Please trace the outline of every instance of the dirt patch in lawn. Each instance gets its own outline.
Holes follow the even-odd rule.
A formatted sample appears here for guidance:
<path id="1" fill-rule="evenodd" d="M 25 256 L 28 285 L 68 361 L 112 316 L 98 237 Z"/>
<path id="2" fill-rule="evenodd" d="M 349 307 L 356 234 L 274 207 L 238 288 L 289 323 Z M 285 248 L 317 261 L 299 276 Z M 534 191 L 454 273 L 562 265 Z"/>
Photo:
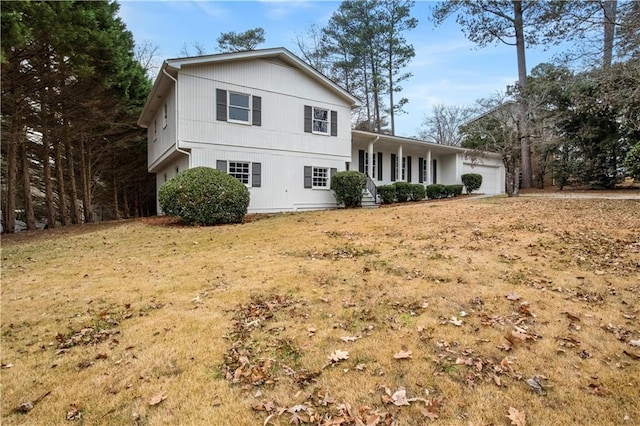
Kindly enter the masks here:
<path id="1" fill-rule="evenodd" d="M 183 227 L 164 217 L 47 231 L 25 237 L 3 239 L 1 312 L 2 424 L 48 425 L 76 421 L 91 424 L 332 424 L 519 424 L 634 423 L 640 421 L 640 233 L 640 202 L 633 200 L 518 198 L 493 197 L 364 209 L 256 216 L 243 224 L 212 227 Z"/>

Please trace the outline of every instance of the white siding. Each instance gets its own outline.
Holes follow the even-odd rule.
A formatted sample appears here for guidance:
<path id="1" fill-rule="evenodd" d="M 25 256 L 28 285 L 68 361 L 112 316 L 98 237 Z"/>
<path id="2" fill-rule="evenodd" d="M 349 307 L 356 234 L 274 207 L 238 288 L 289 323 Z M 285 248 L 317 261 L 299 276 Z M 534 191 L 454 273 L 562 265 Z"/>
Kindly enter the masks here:
<path id="1" fill-rule="evenodd" d="M 215 149 L 204 149 L 196 148 L 192 149 L 192 167 L 205 166 L 215 168 L 218 160 L 261 163 L 261 187 L 250 187 L 250 202 L 249 213 L 321 209 L 337 207 L 335 197 L 330 189 L 316 189 L 304 188 L 304 166 L 335 168 L 339 171 L 345 170 L 345 163 L 349 157 L 343 157 L 315 155 L 277 151 L 270 151 L 255 149 L 219 146 Z"/>
<path id="2" fill-rule="evenodd" d="M 176 176 L 178 173 L 188 169 L 189 167 L 189 161 L 188 157 L 184 155 L 180 155 L 179 157 L 175 157 L 165 163 L 162 168 L 156 172 L 156 191 L 158 192 L 163 184 Z M 159 203 L 156 196 L 157 210 L 158 214 L 162 213 Z"/>
<path id="3" fill-rule="evenodd" d="M 161 157 L 168 154 L 174 149 L 176 141 L 175 122 L 176 124 L 175 97 L 175 93 L 173 87 L 166 95 L 165 101 L 167 104 L 167 124 L 163 127 L 164 113 L 164 109 L 162 105 L 156 113 L 154 119 L 150 124 L 147 130 L 148 140 L 148 165 L 150 166 Z M 157 131 L 155 128 L 157 122 Z M 154 141 L 154 135 L 156 138 Z"/>
<path id="4" fill-rule="evenodd" d="M 253 60 L 202 66 L 185 67 L 179 74 L 181 114 L 179 126 L 180 132 L 179 139 L 187 143 L 220 144 L 241 147 L 348 156 L 350 152 L 351 139 L 350 126 L 350 108 L 345 101 L 296 69 L 285 65 L 263 60 Z M 240 92 L 262 97 L 262 126 L 255 126 L 217 121 L 215 99 L 216 89 Z M 321 107 L 338 112 L 338 136 L 334 137 L 304 133 L 304 105 Z"/>

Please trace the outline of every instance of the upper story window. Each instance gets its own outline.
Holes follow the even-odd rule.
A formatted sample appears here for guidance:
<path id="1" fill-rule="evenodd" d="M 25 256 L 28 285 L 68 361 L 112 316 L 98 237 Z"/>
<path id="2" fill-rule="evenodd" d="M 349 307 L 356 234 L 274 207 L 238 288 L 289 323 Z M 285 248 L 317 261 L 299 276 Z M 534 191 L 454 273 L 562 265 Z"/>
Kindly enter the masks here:
<path id="1" fill-rule="evenodd" d="M 314 106 L 313 111 L 313 117 L 312 128 L 314 133 L 328 134 L 329 130 L 329 110 L 320 108 L 315 108 Z"/>
<path id="2" fill-rule="evenodd" d="M 229 121 L 236 121 L 245 123 L 249 123 L 250 111 L 250 95 L 241 93 L 229 92 L 228 109 L 228 113 Z"/>
<path id="3" fill-rule="evenodd" d="M 163 128 L 166 128 L 168 123 L 168 107 L 166 101 L 163 106 Z"/>
<path id="4" fill-rule="evenodd" d="M 247 124 L 255 126 L 261 126 L 261 114 L 262 106 L 261 97 L 243 93 L 228 91 L 221 89 L 216 89 L 216 120 L 236 123 Z"/>
<path id="5" fill-rule="evenodd" d="M 304 132 L 324 135 L 337 136 L 337 111 L 332 111 L 328 109 L 304 105 Z"/>

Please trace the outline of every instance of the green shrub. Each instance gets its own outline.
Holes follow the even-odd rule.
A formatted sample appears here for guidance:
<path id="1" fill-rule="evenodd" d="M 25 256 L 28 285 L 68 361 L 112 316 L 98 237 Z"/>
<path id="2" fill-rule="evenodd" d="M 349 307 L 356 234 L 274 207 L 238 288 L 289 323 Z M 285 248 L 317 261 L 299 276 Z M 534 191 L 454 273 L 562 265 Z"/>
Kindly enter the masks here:
<path id="1" fill-rule="evenodd" d="M 482 175 L 474 173 L 468 173 L 461 176 L 462 181 L 466 190 L 467 194 L 470 194 L 471 192 L 480 188 L 482 184 Z"/>
<path id="2" fill-rule="evenodd" d="M 445 185 L 445 189 L 446 197 L 453 197 L 461 195 L 463 190 L 463 185 L 461 184 L 454 184 L 452 185 Z"/>
<path id="3" fill-rule="evenodd" d="M 396 188 L 396 198 L 398 202 L 406 202 L 410 200 L 412 192 L 411 188 L 411 184 L 407 182 L 396 182 L 393 184 Z"/>
<path id="4" fill-rule="evenodd" d="M 426 187 L 426 194 L 428 199 L 437 199 L 442 198 L 446 196 L 445 186 L 441 184 L 431 184 Z"/>
<path id="5" fill-rule="evenodd" d="M 166 183 L 159 189 L 159 204 L 166 215 L 179 217 L 182 221 L 189 224 L 212 225 L 230 223 L 240 223 L 247 212 L 250 199 L 248 188 L 234 177 L 215 169 L 206 167 L 197 167 L 182 172 Z"/>
<path id="6" fill-rule="evenodd" d="M 336 199 L 339 204 L 344 204 L 347 208 L 360 206 L 363 195 L 363 191 L 366 187 L 367 180 L 366 175 L 358 171 L 343 171 L 335 173 L 331 180 L 331 188 L 334 192 Z"/>
<path id="7" fill-rule="evenodd" d="M 382 185 L 377 187 L 377 194 L 380 198 L 383 204 L 390 204 L 396 201 L 396 186 L 392 185 Z"/>
<path id="8" fill-rule="evenodd" d="M 418 184 L 411 184 L 411 200 L 414 201 L 419 201 L 425 199 L 426 195 L 426 191 L 424 185 L 422 184 L 416 183 Z"/>

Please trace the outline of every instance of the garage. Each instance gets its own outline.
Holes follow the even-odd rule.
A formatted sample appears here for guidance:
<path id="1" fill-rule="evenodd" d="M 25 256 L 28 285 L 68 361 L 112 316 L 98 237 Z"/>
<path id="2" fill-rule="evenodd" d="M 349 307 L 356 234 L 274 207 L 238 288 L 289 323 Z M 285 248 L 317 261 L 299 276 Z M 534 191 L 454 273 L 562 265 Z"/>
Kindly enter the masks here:
<path id="1" fill-rule="evenodd" d="M 482 184 L 480 189 L 476 192 L 488 194 L 497 194 L 504 193 L 504 167 L 500 164 L 483 164 L 479 164 L 475 165 L 469 162 L 463 162 L 463 174 L 470 173 L 474 173 L 482 175 Z"/>

